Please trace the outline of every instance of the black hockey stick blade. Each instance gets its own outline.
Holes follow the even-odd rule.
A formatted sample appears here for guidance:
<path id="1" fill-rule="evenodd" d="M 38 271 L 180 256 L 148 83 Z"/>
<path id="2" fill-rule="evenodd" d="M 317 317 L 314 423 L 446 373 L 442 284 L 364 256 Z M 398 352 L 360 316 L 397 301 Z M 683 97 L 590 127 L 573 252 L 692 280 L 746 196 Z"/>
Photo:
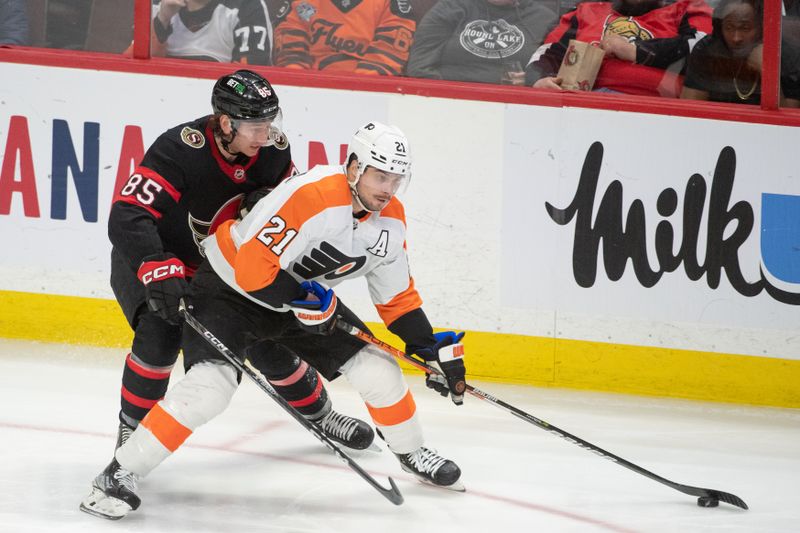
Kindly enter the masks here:
<path id="1" fill-rule="evenodd" d="M 690 486 L 677 483 L 664 478 L 580 438 L 558 428 L 483 391 L 467 384 L 466 392 L 523 420 L 597 455 L 607 459 L 643 476 L 647 477 L 681 492 L 690 495 L 706 500 L 706 504 L 702 506 L 715 506 L 717 502 L 721 501 L 743 509 L 748 509 L 747 504 L 739 497 L 729 493 L 717 490 Z M 370 344 L 377 346 L 396 358 L 402 360 L 427 373 L 442 374 L 439 370 L 417 359 L 373 336 L 357 327 L 350 324 L 341 317 L 337 317 L 336 327 Z M 698 499 L 698 506 L 703 503 Z"/>
<path id="2" fill-rule="evenodd" d="M 181 300 L 179 310 L 187 324 L 209 343 L 213 347 L 233 366 L 240 372 L 248 376 L 254 383 L 323 444 L 327 447 L 342 461 L 394 505 L 401 505 L 404 499 L 393 479 L 388 477 L 390 488 L 385 488 L 379 483 L 333 441 L 326 436 L 320 427 L 306 419 L 275 391 L 269 383 L 258 375 L 250 366 L 240 361 L 233 352 L 229 349 L 195 318 L 188 311 Z"/>

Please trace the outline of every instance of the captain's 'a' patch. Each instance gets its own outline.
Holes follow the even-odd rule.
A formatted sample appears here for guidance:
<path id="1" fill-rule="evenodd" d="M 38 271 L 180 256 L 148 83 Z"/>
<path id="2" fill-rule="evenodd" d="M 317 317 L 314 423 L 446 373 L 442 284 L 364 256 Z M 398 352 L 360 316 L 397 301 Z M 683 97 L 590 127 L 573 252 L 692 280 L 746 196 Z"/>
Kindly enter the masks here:
<path id="1" fill-rule="evenodd" d="M 368 248 L 368 252 L 376 256 L 381 257 L 385 257 L 387 253 L 389 232 L 386 230 L 382 230 L 378 239 L 376 243 L 372 247 Z"/>

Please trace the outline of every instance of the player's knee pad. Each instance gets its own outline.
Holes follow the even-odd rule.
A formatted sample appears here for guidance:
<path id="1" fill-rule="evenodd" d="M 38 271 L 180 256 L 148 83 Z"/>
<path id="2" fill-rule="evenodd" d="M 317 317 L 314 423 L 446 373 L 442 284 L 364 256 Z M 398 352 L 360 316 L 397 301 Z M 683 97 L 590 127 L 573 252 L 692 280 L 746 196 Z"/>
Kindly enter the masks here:
<path id="1" fill-rule="evenodd" d="M 368 404 L 375 406 L 384 406 L 393 404 L 402 398 L 407 392 L 408 388 L 399 366 L 392 357 L 372 345 L 367 345 L 347 361 L 340 370 Z"/>
<path id="2" fill-rule="evenodd" d="M 300 366 L 302 362 L 298 356 L 290 350 L 282 345 L 269 343 L 270 344 L 261 343 L 248 350 L 248 358 L 253 366 L 266 377 L 270 380 L 278 380 L 283 379 L 295 373 Z"/>
<path id="3" fill-rule="evenodd" d="M 193 431 L 222 412 L 227 406 L 237 387 L 237 373 L 230 365 L 207 362 L 194 365 L 187 373 L 147 415 L 123 446 L 117 449 L 115 456 L 123 467 L 141 476 L 145 476 L 180 446 Z"/>
<path id="4" fill-rule="evenodd" d="M 174 365 L 181 346 L 181 326 L 169 324 L 153 313 L 142 313 L 136 327 L 131 351 L 146 364 L 158 367 L 165 367 Z"/>
<path id="5" fill-rule="evenodd" d="M 324 416 L 331 410 L 331 403 L 318 372 L 295 354 L 288 349 L 280 345 L 272 345 L 268 346 L 260 345 L 257 350 L 251 350 L 248 356 L 251 362 L 268 380 L 278 394 L 308 419 L 315 420 Z"/>
<path id="6" fill-rule="evenodd" d="M 366 403 L 372 419 L 379 428 L 384 439 L 394 453 L 409 453 L 423 444 L 423 434 L 416 412 L 416 405 L 399 367 L 394 358 L 368 344 L 339 369 L 359 392 Z"/>
<path id="7" fill-rule="evenodd" d="M 202 362 L 194 365 L 189 369 L 184 377 L 169 390 L 160 405 L 179 423 L 192 431 L 222 413 L 227 407 L 238 385 L 236 370 L 228 364 L 213 362 Z"/>

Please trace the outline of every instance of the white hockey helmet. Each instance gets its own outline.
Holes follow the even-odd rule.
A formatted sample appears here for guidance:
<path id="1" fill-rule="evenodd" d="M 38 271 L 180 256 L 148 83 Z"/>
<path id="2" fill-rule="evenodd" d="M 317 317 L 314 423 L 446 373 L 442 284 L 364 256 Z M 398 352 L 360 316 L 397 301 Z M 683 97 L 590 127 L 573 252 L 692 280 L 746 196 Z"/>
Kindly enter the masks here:
<path id="1" fill-rule="evenodd" d="M 411 170 L 411 160 L 408 141 L 406 137 L 399 128 L 373 121 L 359 128 L 353 137 L 348 147 L 347 160 L 348 164 L 354 154 L 357 158 L 358 164 L 355 181 L 351 183 L 351 187 L 355 187 L 367 166 L 371 166 L 383 171 L 401 175 L 407 183 L 410 178 Z"/>

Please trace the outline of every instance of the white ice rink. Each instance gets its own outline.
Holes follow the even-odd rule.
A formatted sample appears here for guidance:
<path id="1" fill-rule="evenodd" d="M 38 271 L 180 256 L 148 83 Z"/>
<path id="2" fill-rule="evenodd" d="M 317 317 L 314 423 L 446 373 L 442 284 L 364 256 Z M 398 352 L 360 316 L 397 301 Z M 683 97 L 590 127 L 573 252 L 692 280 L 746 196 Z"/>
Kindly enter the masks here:
<path id="1" fill-rule="evenodd" d="M 461 408 L 425 389 L 421 377 L 409 376 L 429 445 L 460 464 L 467 493 L 456 493 L 422 485 L 400 470 L 399 464 L 386 448 L 381 454 L 364 452 L 354 458 L 384 485 L 391 475 L 406 499 L 402 506 L 393 506 L 284 413 L 261 391 L 245 380 L 227 412 L 192 435 L 184 446 L 139 485 L 142 507 L 117 523 L 80 513 L 78 502 L 88 493 L 91 480 L 111 459 L 116 431 L 116 415 L 124 351 L 0 340 L 0 532 L 41 532 L 317 532 L 444 533 L 455 532 L 800 532 L 800 411 L 726 405 L 482 383 L 472 384 L 535 416 L 674 482 L 732 492 L 750 504 L 749 512 L 722 503 L 716 508 L 698 508 L 695 499 L 612 463 L 470 396 Z M 368 414 L 353 389 L 341 378 L 328 386 L 337 409 L 366 419 Z"/>

